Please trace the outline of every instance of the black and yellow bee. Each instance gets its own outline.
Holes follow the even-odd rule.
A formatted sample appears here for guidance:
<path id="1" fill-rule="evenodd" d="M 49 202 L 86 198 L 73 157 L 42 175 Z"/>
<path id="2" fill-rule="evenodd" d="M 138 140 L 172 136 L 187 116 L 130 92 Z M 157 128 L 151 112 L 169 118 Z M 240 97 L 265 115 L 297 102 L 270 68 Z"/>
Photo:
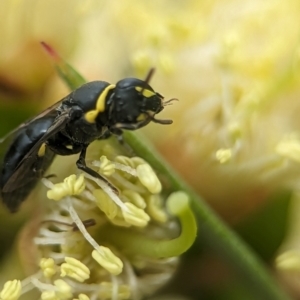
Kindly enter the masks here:
<path id="1" fill-rule="evenodd" d="M 107 182 L 107 180 L 85 164 L 86 151 L 89 144 L 98 139 L 105 139 L 113 135 L 122 135 L 122 129 L 133 130 L 143 127 L 151 121 L 162 124 L 171 124 L 172 120 L 160 120 L 155 118 L 156 114 L 160 112 L 169 101 L 164 101 L 162 96 L 153 90 L 149 83 L 154 70 L 151 70 L 145 80 L 133 78 L 126 78 L 113 85 L 103 81 L 95 81 L 84 84 L 34 118 L 21 125 L 8 136 L 10 140 L 9 144 L 0 166 L 0 186 L 2 200 L 11 212 L 15 212 L 28 195 L 51 164 L 55 155 L 70 155 L 80 153 L 76 164 L 79 169 L 91 175 Z"/>

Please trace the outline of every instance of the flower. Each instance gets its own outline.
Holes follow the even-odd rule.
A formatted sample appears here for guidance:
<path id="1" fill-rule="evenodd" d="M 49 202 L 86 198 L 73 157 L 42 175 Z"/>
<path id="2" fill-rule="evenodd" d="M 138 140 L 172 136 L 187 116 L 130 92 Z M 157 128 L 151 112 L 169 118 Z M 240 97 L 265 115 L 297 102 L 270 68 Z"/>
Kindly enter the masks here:
<path id="1" fill-rule="evenodd" d="M 38 216 L 39 221 L 31 220 L 38 225 L 32 237 L 32 242 L 28 241 L 27 247 L 22 250 L 22 257 L 35 252 L 31 260 L 35 260 L 36 272 L 21 281 L 15 280 L 6 282 L 1 293 L 2 300 L 17 300 L 33 289 L 39 290 L 41 299 L 124 299 L 141 299 L 146 295 L 150 295 L 163 285 L 173 276 L 178 264 L 179 255 L 190 247 L 196 237 L 196 223 L 189 207 L 189 200 L 185 193 L 177 192 L 170 195 L 166 201 L 166 208 L 160 200 L 161 184 L 152 168 L 142 158 L 121 156 L 106 142 L 95 142 L 91 147 L 93 153 L 97 152 L 100 159 L 91 162 L 91 166 L 98 168 L 100 173 L 105 173 L 110 182 L 118 189 L 119 195 L 105 182 L 84 173 L 68 175 L 62 182 L 54 183 L 48 178 L 41 179 L 45 186 L 40 193 L 45 210 Z M 74 163 L 69 167 L 64 158 L 64 164 L 59 157 L 51 168 L 57 172 L 60 165 L 68 173 L 75 169 Z M 169 228 L 174 219 L 175 215 L 180 221 L 180 234 L 177 226 Z M 95 150 L 104 144 L 100 151 Z"/>
<path id="2" fill-rule="evenodd" d="M 235 223 L 260 208 L 281 188 L 287 188 L 294 192 L 298 192 L 299 170 L 299 43 L 298 39 L 299 25 L 299 5 L 297 1 L 226 1 L 222 0 L 206 2 L 190 0 L 184 2 L 131 0 L 120 3 L 93 1 L 93 6 L 81 29 L 81 39 L 74 58 L 88 79 L 95 78 L 112 82 L 134 73 L 143 77 L 149 67 L 155 66 L 158 72 L 154 79 L 158 91 L 163 91 L 167 97 L 178 97 L 181 101 L 169 110 L 173 114 L 174 126 L 156 131 L 150 126 L 144 129 L 164 155 L 213 207 L 231 222 Z M 161 206 L 164 201 L 159 194 L 152 194 L 145 200 L 139 192 L 128 190 L 123 193 L 124 199 L 138 208 L 138 216 L 121 212 L 119 206 L 101 189 L 91 191 L 99 208 L 114 226 L 132 227 L 141 226 L 136 230 L 144 230 L 155 221 L 168 223 L 169 217 Z M 106 176 L 115 173 L 114 165 L 118 162 L 110 160 L 105 168 Z M 78 19 L 72 18 L 70 13 L 67 25 L 77 28 Z M 264 240 L 258 248 L 262 249 L 268 243 Z M 59 98 L 49 96 L 52 102 Z M 51 87 L 52 91 L 58 92 L 56 88 Z M 150 216 L 149 221 L 144 213 Z"/>

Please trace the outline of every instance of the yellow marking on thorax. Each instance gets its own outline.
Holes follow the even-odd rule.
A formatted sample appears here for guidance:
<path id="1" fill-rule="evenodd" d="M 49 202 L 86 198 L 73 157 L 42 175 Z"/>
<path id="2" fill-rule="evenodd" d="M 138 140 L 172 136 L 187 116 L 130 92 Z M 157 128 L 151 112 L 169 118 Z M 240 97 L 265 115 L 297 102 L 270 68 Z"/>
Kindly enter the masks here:
<path id="1" fill-rule="evenodd" d="M 144 113 L 142 113 L 137 117 L 136 121 L 139 122 L 145 120 L 147 117 L 148 116 Z"/>
<path id="2" fill-rule="evenodd" d="M 155 114 L 155 112 L 149 110 L 145 113 L 142 113 L 137 117 L 136 121 L 138 121 L 138 122 L 146 120 L 148 118 L 150 117 L 148 116 L 154 116 Z"/>
<path id="3" fill-rule="evenodd" d="M 142 94 L 144 97 L 149 98 L 155 95 L 156 95 L 156 93 L 152 91 L 147 89 L 143 89 L 142 87 L 135 87 L 135 89 L 139 92 L 143 91 Z"/>
<path id="4" fill-rule="evenodd" d="M 39 157 L 43 157 L 45 154 L 46 149 L 46 145 L 44 142 L 39 149 L 38 151 L 38 155 Z"/>
<path id="5" fill-rule="evenodd" d="M 96 102 L 96 108 L 93 110 L 91 110 L 86 113 L 85 114 L 85 118 L 87 122 L 91 123 L 95 123 L 95 121 L 99 113 L 105 111 L 105 104 L 106 98 L 110 90 L 114 89 L 116 85 L 112 84 L 108 86 L 100 93 L 100 94 Z"/>

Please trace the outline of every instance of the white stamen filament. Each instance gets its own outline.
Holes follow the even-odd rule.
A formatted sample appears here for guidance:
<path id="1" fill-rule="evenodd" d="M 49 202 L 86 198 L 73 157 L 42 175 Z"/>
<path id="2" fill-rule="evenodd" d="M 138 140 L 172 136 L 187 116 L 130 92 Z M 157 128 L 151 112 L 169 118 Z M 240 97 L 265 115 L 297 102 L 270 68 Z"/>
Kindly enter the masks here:
<path id="1" fill-rule="evenodd" d="M 107 184 L 99 179 L 89 175 L 90 174 L 84 174 L 86 178 L 88 178 L 93 181 L 101 188 L 102 188 L 105 193 L 123 210 L 126 211 L 128 211 L 128 209 L 118 196 L 117 196 Z"/>
<path id="2" fill-rule="evenodd" d="M 136 171 L 135 169 L 120 163 L 116 162 L 112 162 L 114 165 L 116 169 L 123 171 L 131 175 L 136 177 L 137 175 Z M 99 167 L 101 166 L 101 162 L 99 161 L 94 161 L 93 160 L 92 165 Z"/>
<path id="3" fill-rule="evenodd" d="M 94 249 L 99 250 L 100 248 L 100 246 L 98 244 L 87 231 L 81 220 L 78 215 L 72 204 L 72 202 L 71 197 L 68 197 L 67 202 L 68 200 L 69 212 L 71 217 L 74 222 L 77 226 L 80 231 L 86 240 L 92 245 Z"/>

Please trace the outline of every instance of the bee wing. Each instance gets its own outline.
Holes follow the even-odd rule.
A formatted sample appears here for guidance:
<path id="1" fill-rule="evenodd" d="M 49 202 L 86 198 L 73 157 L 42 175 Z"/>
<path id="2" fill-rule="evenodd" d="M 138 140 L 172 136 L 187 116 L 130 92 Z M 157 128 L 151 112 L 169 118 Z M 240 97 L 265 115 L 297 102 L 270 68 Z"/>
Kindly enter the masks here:
<path id="1" fill-rule="evenodd" d="M 52 105 L 34 117 L 28 120 L 21 124 L 17 127 L 8 133 L 0 139 L 0 144 L 7 143 L 5 142 L 9 139 L 10 141 L 20 129 L 25 127 L 29 125 L 32 122 L 54 112 L 60 104 L 64 101 L 66 97 L 64 97 L 64 98 L 57 102 Z"/>
<path id="2" fill-rule="evenodd" d="M 21 129 L 26 127 L 32 123 L 34 121 L 44 117 L 48 115 L 53 114 L 60 105 L 65 99 L 67 97 L 64 97 L 64 98 L 57 102 L 52 105 L 46 109 L 36 116 L 24 122 L 1 138 L 0 139 L 0 169 L 2 169 L 3 160 L 5 155 L 8 148 L 15 138 Z"/>
<path id="3" fill-rule="evenodd" d="M 2 169 L 3 161 L 4 158 L 8 149 L 20 131 L 21 130 L 26 127 L 35 120 L 39 119 L 49 114 L 53 113 L 63 100 L 62 98 L 62 100 L 54 104 L 33 118 L 30 119 L 26 121 L 8 133 L 0 139 L 0 169 Z"/>
<path id="4" fill-rule="evenodd" d="M 2 192 L 6 193 L 11 192 L 17 189 L 21 185 L 25 185 L 33 179 L 28 177 L 28 171 L 34 163 L 37 158 L 38 152 L 43 143 L 44 143 L 62 129 L 70 120 L 69 113 L 71 109 L 66 110 L 56 118 L 53 123 L 48 129 L 45 134 L 40 137 L 40 139 L 35 142 L 31 148 L 22 159 L 19 163 L 10 177 L 3 187 Z M 54 155 L 53 153 L 49 158 L 53 159 Z M 19 182 L 19 186 L 15 185 Z M 37 118 L 33 119 L 36 120 Z"/>

